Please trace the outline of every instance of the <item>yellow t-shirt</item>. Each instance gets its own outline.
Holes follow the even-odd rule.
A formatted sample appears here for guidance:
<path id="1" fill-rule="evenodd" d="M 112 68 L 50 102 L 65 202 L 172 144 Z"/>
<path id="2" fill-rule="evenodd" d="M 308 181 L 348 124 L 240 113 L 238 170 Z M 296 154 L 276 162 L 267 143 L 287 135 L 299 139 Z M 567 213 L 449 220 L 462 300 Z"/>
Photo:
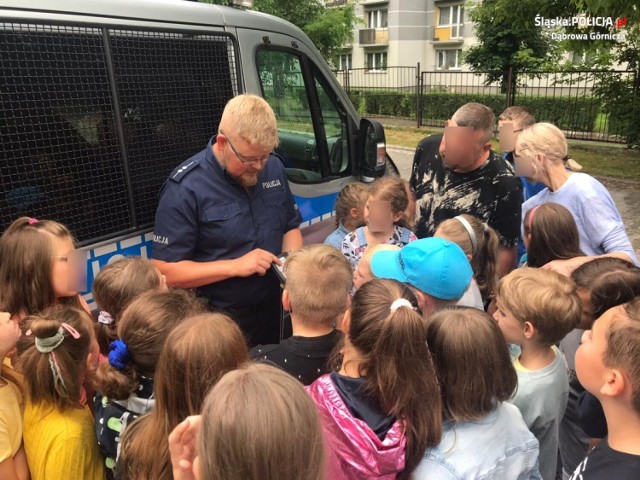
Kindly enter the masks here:
<path id="1" fill-rule="evenodd" d="M 103 480 L 105 476 L 104 463 L 97 443 L 93 418 L 88 407 L 58 411 L 54 406 L 43 404 L 34 405 L 27 399 L 24 415 L 24 445 L 32 480 Z"/>
<path id="2" fill-rule="evenodd" d="M 22 423 L 22 396 L 17 386 L 10 381 L 2 380 L 6 385 L 0 387 L 0 463 L 14 456 L 18 451 L 21 445 L 23 428 Z"/>

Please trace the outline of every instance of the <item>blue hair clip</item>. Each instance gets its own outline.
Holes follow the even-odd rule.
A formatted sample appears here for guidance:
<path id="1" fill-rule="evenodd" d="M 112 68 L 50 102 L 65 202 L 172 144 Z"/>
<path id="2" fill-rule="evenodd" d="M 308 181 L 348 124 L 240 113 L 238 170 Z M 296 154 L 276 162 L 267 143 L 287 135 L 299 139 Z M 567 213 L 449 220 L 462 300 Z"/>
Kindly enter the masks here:
<path id="1" fill-rule="evenodd" d="M 130 357 L 128 349 L 125 343 L 121 339 L 117 339 L 110 343 L 110 350 L 108 356 L 109 363 L 115 368 L 122 371 L 126 367 L 130 360 Z"/>

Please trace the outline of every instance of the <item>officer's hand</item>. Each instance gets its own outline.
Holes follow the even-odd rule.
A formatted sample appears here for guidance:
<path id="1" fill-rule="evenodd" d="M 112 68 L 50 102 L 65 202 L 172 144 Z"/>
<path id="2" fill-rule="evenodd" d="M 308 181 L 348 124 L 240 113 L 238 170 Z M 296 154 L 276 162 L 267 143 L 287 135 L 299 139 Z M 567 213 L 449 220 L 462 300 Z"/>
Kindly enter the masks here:
<path id="1" fill-rule="evenodd" d="M 242 277 L 247 277 L 257 273 L 260 276 L 264 276 L 271 266 L 272 263 L 280 264 L 279 260 L 276 256 L 269 252 L 261 249 L 255 249 L 236 260 L 237 264 L 237 276 Z"/>

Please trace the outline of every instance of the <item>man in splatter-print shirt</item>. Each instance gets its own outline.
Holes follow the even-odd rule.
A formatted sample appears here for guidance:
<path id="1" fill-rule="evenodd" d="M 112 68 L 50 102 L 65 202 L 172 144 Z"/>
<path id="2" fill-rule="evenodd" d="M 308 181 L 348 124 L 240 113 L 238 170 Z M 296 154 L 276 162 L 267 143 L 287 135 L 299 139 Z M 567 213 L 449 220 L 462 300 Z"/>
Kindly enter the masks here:
<path id="1" fill-rule="evenodd" d="M 416 197 L 417 216 L 415 233 L 419 238 L 432 237 L 439 223 L 461 214 L 470 214 L 480 219 L 496 230 L 500 238 L 500 251 L 498 259 L 498 275 L 503 276 L 515 267 L 517 245 L 520 231 L 522 198 L 521 183 L 514 173 L 513 167 L 492 150 L 490 142 L 495 126 L 495 117 L 490 108 L 478 103 L 468 103 L 459 108 L 446 124 L 445 133 L 427 137 L 420 142 L 415 153 L 410 183 Z"/>

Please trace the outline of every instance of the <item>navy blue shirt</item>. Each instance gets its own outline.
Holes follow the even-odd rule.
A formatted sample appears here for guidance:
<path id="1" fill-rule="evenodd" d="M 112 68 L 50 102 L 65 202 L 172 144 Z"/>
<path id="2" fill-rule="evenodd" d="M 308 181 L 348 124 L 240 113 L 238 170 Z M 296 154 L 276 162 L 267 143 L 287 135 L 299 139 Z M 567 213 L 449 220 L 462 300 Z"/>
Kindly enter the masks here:
<path id="1" fill-rule="evenodd" d="M 162 189 L 155 219 L 152 257 L 161 261 L 174 262 L 189 260 L 201 262 L 236 259 L 257 248 L 263 249 L 276 255 L 281 253 L 284 233 L 300 226 L 302 219 L 288 184 L 284 166 L 278 157 L 271 156 L 259 174 L 257 184 L 248 191 L 229 176 L 212 151 L 213 137 L 205 149 L 184 162 L 172 172 Z M 198 288 L 199 293 L 207 297 L 212 305 L 220 307 L 243 307 L 263 303 L 277 286 L 278 280 L 270 269 L 264 277 L 256 275 L 246 278 L 235 277 Z"/>

